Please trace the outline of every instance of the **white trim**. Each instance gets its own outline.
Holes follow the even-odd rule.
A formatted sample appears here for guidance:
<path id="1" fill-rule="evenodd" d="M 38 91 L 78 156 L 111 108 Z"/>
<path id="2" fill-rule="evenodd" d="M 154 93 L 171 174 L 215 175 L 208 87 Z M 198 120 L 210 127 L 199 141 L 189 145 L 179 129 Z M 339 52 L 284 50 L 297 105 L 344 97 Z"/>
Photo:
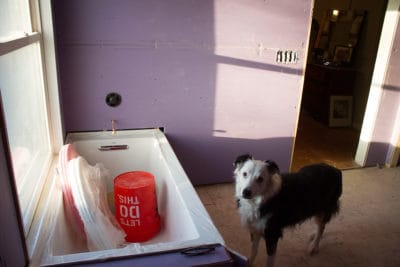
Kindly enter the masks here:
<path id="1" fill-rule="evenodd" d="M 383 92 L 383 87 L 385 80 L 393 43 L 395 37 L 395 33 L 399 19 L 399 12 L 400 0 L 389 0 L 385 16 L 375 64 L 369 95 L 360 136 L 360 138 L 355 158 L 356 163 L 362 166 L 365 166 L 370 144 L 372 141 L 376 120 L 380 105 Z"/>
<path id="2" fill-rule="evenodd" d="M 55 44 L 53 28 L 53 24 L 51 4 L 51 0 L 43 0 L 39 1 L 39 5 L 41 17 L 40 18 L 40 25 L 42 33 L 42 41 L 44 58 L 43 60 L 45 80 L 45 86 L 47 94 L 48 106 L 48 113 L 50 132 L 50 138 L 54 155 L 58 153 L 63 143 L 63 133 L 61 117 L 60 102 L 58 87 L 59 89 L 57 70 L 55 50 Z"/>
<path id="3" fill-rule="evenodd" d="M 60 205 L 62 205 L 62 192 L 60 192 L 61 188 L 59 184 L 59 178 L 56 170 L 56 166 L 58 163 L 58 157 L 53 157 L 52 161 L 48 170 L 45 182 L 42 187 L 42 193 L 36 209 L 36 215 L 33 219 L 28 235 L 26 235 L 26 240 L 29 256 L 29 266 L 33 267 L 40 266 L 43 254 L 46 248 L 47 242 L 54 229 L 55 223 Z"/>
<path id="4" fill-rule="evenodd" d="M 26 33 L 20 32 L 22 33 L 18 34 L 20 36 L 11 35 L 8 40 L 0 39 L 0 56 L 4 55 L 18 49 L 29 45 L 38 42 L 40 39 L 41 34 L 37 32 L 30 33 Z"/>
<path id="5" fill-rule="evenodd" d="M 40 22 L 40 18 L 39 3 L 37 0 L 29 0 L 29 4 L 30 16 L 31 31 L 37 32 L 41 32 Z"/>

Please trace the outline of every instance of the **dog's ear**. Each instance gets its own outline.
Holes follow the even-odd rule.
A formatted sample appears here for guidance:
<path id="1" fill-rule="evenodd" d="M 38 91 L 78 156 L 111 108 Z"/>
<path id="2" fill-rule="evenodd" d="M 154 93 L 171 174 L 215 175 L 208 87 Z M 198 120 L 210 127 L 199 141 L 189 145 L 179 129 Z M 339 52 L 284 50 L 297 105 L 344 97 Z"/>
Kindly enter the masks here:
<path id="1" fill-rule="evenodd" d="M 245 155 L 241 155 L 237 157 L 233 165 L 236 168 L 241 164 L 247 161 L 248 160 L 254 158 L 249 154 L 243 154 Z"/>
<path id="2" fill-rule="evenodd" d="M 275 174 L 280 174 L 280 171 L 278 166 L 274 161 L 268 160 L 266 161 L 265 161 L 268 172 L 272 175 Z"/>

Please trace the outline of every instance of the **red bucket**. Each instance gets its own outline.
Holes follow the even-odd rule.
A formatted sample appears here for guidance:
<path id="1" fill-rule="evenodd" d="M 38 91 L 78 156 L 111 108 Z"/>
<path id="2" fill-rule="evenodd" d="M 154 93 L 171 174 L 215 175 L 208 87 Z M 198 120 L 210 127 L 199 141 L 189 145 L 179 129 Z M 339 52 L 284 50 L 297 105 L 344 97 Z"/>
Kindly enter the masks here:
<path id="1" fill-rule="evenodd" d="M 125 239 L 129 242 L 143 242 L 148 240 L 155 236 L 160 231 L 160 217 L 158 213 L 154 176 L 150 173 L 142 171 L 133 171 L 120 174 L 114 180 L 114 189 L 115 211 L 117 220 L 127 235 Z"/>

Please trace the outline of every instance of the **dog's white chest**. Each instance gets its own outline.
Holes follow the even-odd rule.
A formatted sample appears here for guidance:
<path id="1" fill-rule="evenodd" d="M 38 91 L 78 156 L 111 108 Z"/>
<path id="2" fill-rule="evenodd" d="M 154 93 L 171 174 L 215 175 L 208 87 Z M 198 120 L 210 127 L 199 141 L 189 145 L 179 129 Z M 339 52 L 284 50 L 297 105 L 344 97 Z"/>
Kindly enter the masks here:
<path id="1" fill-rule="evenodd" d="M 239 211 L 241 219 L 242 224 L 247 227 L 254 231 L 258 232 L 263 235 L 265 227 L 268 220 L 269 216 L 265 216 L 261 218 L 259 214 L 259 204 L 257 200 L 253 201 L 253 200 L 240 199 L 240 204 Z"/>

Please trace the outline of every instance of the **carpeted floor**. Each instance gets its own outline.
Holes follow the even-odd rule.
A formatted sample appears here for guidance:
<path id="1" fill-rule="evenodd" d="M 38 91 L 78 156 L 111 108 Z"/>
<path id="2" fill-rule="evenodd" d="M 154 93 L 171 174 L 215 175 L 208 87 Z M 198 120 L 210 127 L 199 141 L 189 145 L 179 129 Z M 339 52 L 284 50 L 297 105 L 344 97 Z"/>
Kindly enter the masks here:
<path id="1" fill-rule="evenodd" d="M 332 267 L 337 266 L 390 267 L 400 266 L 400 167 L 398 168 L 370 168 L 347 170 L 343 172 L 344 176 L 343 194 L 341 200 L 341 211 L 327 226 L 320 244 L 320 252 L 312 257 L 307 254 L 308 239 L 315 229 L 313 221 L 308 221 L 297 227 L 286 230 L 278 245 L 276 267 L 289 267 L 293 266 L 300 267 L 323 266 Z M 241 227 L 234 200 L 234 183 L 196 187 L 197 192 L 228 246 L 242 255 L 248 256 L 250 251 L 250 244 L 248 232 Z M 265 266 L 265 245 L 261 241 L 258 255 L 254 266 Z"/>

